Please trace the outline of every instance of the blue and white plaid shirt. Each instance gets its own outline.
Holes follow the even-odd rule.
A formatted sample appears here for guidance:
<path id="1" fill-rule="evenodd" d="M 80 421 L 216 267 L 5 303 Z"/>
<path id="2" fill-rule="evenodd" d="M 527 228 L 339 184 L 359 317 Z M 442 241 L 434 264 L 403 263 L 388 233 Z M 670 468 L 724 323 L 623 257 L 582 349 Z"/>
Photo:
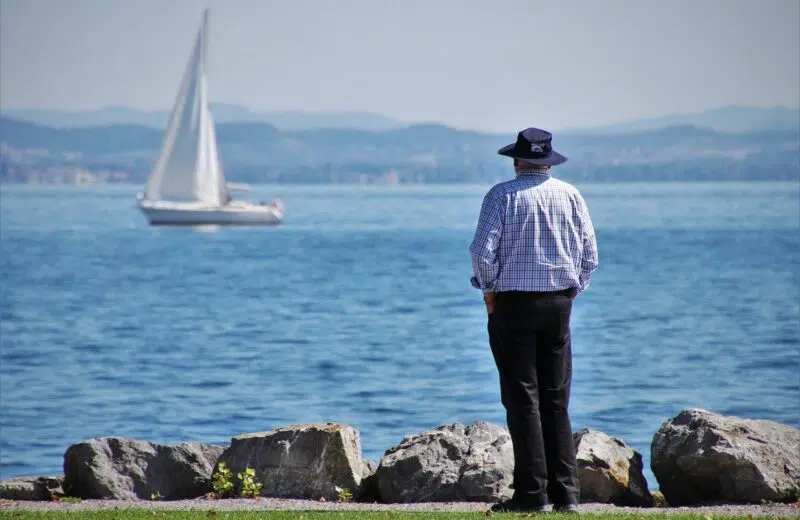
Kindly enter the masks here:
<path id="1" fill-rule="evenodd" d="M 484 197 L 476 232 L 470 247 L 474 275 L 471 280 L 473 286 L 485 292 L 520 291 L 557 291 L 575 287 L 580 293 L 588 287 L 591 274 L 599 266 L 595 234 L 585 201 L 576 188 L 541 171 L 526 170 L 519 173 L 516 178 L 496 185 Z"/>

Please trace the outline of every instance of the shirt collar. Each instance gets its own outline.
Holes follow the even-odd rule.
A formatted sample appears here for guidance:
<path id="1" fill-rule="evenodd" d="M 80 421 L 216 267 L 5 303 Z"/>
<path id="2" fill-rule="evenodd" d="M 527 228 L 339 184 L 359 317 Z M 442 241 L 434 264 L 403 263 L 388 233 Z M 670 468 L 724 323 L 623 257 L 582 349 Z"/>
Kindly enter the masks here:
<path id="1" fill-rule="evenodd" d="M 530 169 L 523 169 L 518 172 L 517 175 L 534 175 L 539 176 L 550 177 L 550 173 L 549 171 L 545 171 Z"/>

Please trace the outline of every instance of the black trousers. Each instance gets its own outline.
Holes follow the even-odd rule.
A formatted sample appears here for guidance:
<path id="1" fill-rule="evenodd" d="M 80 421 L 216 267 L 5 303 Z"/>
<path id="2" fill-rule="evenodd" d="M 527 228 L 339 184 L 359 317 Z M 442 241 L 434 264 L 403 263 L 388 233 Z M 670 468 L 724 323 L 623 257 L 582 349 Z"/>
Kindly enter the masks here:
<path id="1" fill-rule="evenodd" d="M 579 496 L 575 452 L 568 409 L 572 377 L 572 362 L 570 320 L 574 289 L 551 293 L 515 292 L 502 292 L 498 294 L 494 312 L 489 316 L 488 330 L 491 349 L 499 372 L 501 399 L 507 413 L 507 422 L 513 445 L 515 461 L 514 480 L 514 499 L 535 505 L 577 503 Z"/>

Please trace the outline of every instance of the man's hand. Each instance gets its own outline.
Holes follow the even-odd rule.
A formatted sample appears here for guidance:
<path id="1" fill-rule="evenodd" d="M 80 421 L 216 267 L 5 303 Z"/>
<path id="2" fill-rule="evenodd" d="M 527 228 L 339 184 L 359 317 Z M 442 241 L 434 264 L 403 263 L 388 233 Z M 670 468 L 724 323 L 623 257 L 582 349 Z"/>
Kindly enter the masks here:
<path id="1" fill-rule="evenodd" d="M 487 314 L 491 315 L 494 311 L 497 293 L 491 292 L 484 292 L 483 295 L 484 302 L 486 306 Z"/>

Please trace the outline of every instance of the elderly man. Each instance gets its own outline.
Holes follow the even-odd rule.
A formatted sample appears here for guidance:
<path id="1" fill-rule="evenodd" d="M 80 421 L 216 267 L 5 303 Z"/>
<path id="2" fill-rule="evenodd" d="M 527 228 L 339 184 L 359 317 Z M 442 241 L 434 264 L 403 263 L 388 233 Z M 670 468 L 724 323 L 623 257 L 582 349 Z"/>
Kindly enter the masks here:
<path id="1" fill-rule="evenodd" d="M 552 149 L 552 135 L 544 130 L 529 128 L 519 132 L 516 142 L 500 149 L 497 153 L 513 158 L 516 178 L 495 185 L 484 198 L 473 242 L 470 247 L 473 269 L 472 285 L 482 291 L 488 315 L 489 341 L 499 374 L 501 396 L 513 445 L 515 464 L 512 499 L 493 505 L 493 511 L 547 512 L 553 509 L 575 513 L 579 496 L 575 452 L 568 409 L 572 376 L 570 318 L 573 299 L 588 287 L 590 276 L 599 264 L 595 234 L 585 201 L 575 187 L 550 175 L 550 167 L 566 162 L 567 158 Z"/>

